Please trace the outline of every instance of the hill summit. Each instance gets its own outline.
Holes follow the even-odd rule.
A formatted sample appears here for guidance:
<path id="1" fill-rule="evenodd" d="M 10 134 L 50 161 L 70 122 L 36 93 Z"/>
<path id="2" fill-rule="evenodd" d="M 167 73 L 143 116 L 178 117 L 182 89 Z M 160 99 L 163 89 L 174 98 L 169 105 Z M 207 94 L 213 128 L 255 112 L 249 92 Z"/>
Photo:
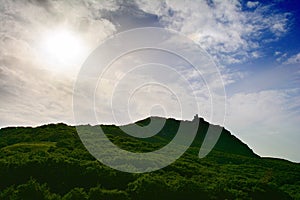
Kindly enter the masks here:
<path id="1" fill-rule="evenodd" d="M 194 141 L 191 146 L 200 148 L 202 145 L 204 140 L 207 136 L 208 130 L 209 127 L 217 131 L 221 132 L 220 136 L 217 142 L 214 147 L 214 150 L 222 151 L 223 152 L 246 156 L 253 157 L 259 157 L 248 146 L 235 136 L 223 127 L 216 125 L 211 124 L 202 118 L 195 114 L 193 121 L 198 121 L 197 133 Z M 180 125 L 185 123 L 189 123 L 191 121 L 183 120 L 178 120 L 171 118 L 166 119 L 166 118 L 159 117 L 153 116 L 136 122 L 134 123 L 140 126 L 146 126 L 152 122 L 150 121 L 163 121 L 157 124 L 164 124 L 163 128 L 154 136 L 157 137 L 158 141 L 162 139 L 169 141 L 173 139 L 177 132 Z M 213 131 L 209 134 L 218 134 Z M 184 133 L 189 135 L 189 132 Z M 150 140 L 153 141 L 153 138 Z M 131 125 L 126 125 L 129 126 Z"/>

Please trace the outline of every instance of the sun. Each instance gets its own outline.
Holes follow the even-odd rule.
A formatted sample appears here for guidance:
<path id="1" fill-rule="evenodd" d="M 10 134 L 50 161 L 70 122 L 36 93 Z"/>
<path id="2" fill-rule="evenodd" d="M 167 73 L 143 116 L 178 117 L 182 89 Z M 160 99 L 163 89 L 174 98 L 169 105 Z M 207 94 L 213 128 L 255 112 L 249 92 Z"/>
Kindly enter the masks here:
<path id="1" fill-rule="evenodd" d="M 81 64 L 85 55 L 85 47 L 80 37 L 74 32 L 67 30 L 62 29 L 56 30 L 46 32 L 42 38 L 40 46 L 40 49 L 43 56 L 42 60 L 51 64 L 57 68 L 66 68 L 72 66 Z"/>

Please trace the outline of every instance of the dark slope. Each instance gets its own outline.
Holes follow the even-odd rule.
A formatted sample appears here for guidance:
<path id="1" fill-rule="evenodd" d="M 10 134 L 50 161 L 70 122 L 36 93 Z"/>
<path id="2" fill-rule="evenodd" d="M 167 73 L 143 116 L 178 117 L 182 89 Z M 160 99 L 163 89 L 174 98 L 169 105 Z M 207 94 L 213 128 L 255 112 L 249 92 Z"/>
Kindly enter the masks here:
<path id="1" fill-rule="evenodd" d="M 217 125 L 214 125 L 207 122 L 202 118 L 199 118 L 199 122 L 197 134 L 191 146 L 200 148 L 206 135 L 209 126 L 218 127 L 222 128 L 222 132 L 215 146 L 214 145 L 214 150 L 222 151 L 223 152 L 246 156 L 253 157 L 258 157 L 248 146 L 224 128 Z M 162 140 L 169 141 L 173 139 L 176 134 L 181 123 L 188 123 L 189 121 L 178 120 L 171 118 L 167 119 L 159 117 L 150 117 L 139 121 L 134 124 L 141 126 L 147 126 L 153 120 L 165 122 L 163 127 L 156 135 L 156 136 L 148 140 L 143 140 L 145 141 L 162 142 Z M 185 133 L 188 134 L 190 133 Z"/>
<path id="2" fill-rule="evenodd" d="M 0 199 L 143 199 L 300 199 L 300 165 L 282 160 L 267 158 L 261 158 L 254 154 L 245 144 L 224 129 L 219 140 L 213 151 L 206 157 L 202 159 L 198 158 L 199 147 L 203 140 L 208 123 L 201 119 L 197 136 L 193 144 L 182 157 L 168 167 L 154 172 L 142 174 L 130 174 L 114 170 L 95 160 L 86 150 L 78 136 L 75 127 L 59 124 L 53 124 L 32 128 L 13 127 L 0 129 Z M 165 126 L 157 135 L 146 139 L 138 139 L 127 135 L 121 131 L 119 127 L 111 125 L 101 126 L 111 140 L 117 145 L 130 151 L 145 152 L 160 148 L 166 144 L 174 137 L 180 121 L 173 119 L 167 119 Z M 136 122 L 143 127 L 150 122 L 149 118 Z M 92 131 L 98 126 L 82 126 Z"/>
<path id="3" fill-rule="evenodd" d="M 51 124 L 49 125 L 44 125 L 36 128 L 26 127 L 17 127 L 5 128 L 1 129 L 1 135 L 2 139 L 6 137 L 10 138 L 5 144 L 3 140 L 0 140 L 0 147 L 20 142 L 32 141 L 57 141 L 64 138 L 68 136 L 60 133 L 66 133 L 70 134 L 77 135 L 75 127 L 64 125 L 66 124 L 59 124 L 57 129 L 57 125 Z M 188 121 L 184 121 L 176 120 L 171 118 L 167 119 L 158 117 L 150 117 L 139 121 L 134 124 L 141 126 L 146 126 L 153 120 L 161 120 L 165 123 L 162 129 L 154 136 L 149 138 L 143 139 L 138 139 L 130 136 L 123 132 L 119 127 L 112 125 L 101 125 L 104 132 L 110 135 L 119 136 L 125 137 L 129 139 L 136 140 L 153 143 L 161 147 L 167 144 L 176 134 L 180 123 L 185 123 Z M 219 139 L 214 148 L 216 150 L 228 153 L 252 157 L 258 157 L 248 146 L 224 128 L 223 128 Z M 200 147 L 206 135 L 209 123 L 203 120 L 203 118 L 199 118 L 199 125 L 198 129 L 197 134 L 191 146 L 194 147 Z M 51 133 L 47 136 L 40 134 L 47 130 L 51 131 L 54 127 L 56 131 Z M 64 128 L 68 129 L 67 132 Z M 216 125 L 210 125 L 213 126 L 218 126 Z"/>

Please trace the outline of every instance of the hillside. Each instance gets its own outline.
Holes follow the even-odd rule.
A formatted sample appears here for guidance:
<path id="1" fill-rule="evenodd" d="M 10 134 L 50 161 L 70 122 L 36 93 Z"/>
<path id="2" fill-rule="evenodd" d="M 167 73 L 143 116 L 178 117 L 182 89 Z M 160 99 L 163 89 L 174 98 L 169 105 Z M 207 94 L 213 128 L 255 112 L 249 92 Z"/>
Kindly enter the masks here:
<path id="1" fill-rule="evenodd" d="M 28 127 L 13 127 L 0 129 L 0 199 L 300 199 L 300 165 L 283 160 L 270 158 L 262 158 L 257 155 L 246 145 L 228 131 L 224 129 L 214 149 L 204 159 L 199 159 L 198 152 L 206 133 L 209 123 L 200 118 L 200 120 L 196 138 L 191 146 L 183 156 L 171 165 L 158 171 L 141 174 L 132 174 L 114 170 L 95 160 L 83 146 L 74 127 L 63 124 L 51 124 L 34 128 Z M 180 123 L 185 123 L 174 119 L 167 119 L 164 128 L 156 135 L 150 138 L 138 139 L 123 133 L 119 127 L 112 125 L 100 125 L 111 141 L 124 149 L 136 152 L 148 152 L 163 147 L 173 138 Z M 149 118 L 136 122 L 139 126 L 146 126 L 153 118 Z M 80 126 L 93 132 L 98 126 Z M 158 120 L 165 120 L 162 118 L 154 118 Z"/>
<path id="2" fill-rule="evenodd" d="M 219 151 L 252 157 L 258 157 L 248 146 L 224 128 L 220 127 L 222 128 L 222 132 L 218 141 L 214 148 L 214 149 Z M 173 138 L 177 131 L 180 123 L 186 123 L 186 121 L 181 121 L 173 119 L 166 119 L 158 117 L 150 117 L 135 123 L 139 125 L 144 126 L 150 123 L 151 119 L 160 120 L 166 120 L 165 124 L 161 131 L 156 135 L 158 139 L 162 138 L 169 142 Z M 194 147 L 200 147 L 202 144 L 207 132 L 209 126 L 215 127 L 219 127 L 218 125 L 214 125 L 207 122 L 202 118 L 199 118 L 199 124 L 197 134 L 191 146 Z"/>

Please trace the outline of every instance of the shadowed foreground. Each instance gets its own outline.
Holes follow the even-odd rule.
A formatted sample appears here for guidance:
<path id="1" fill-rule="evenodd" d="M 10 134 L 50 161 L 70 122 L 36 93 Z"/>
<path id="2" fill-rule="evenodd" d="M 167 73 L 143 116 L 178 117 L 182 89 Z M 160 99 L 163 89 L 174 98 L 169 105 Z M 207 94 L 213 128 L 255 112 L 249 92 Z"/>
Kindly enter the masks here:
<path id="1" fill-rule="evenodd" d="M 300 165 L 283 160 L 271 158 L 261 158 L 257 155 L 244 143 L 224 129 L 213 151 L 205 158 L 199 160 L 198 153 L 209 124 L 201 118 L 196 138 L 191 146 L 183 156 L 171 165 L 155 172 L 140 174 L 132 174 L 114 170 L 100 163 L 93 158 L 82 144 L 75 127 L 59 124 L 46 125 L 35 128 L 4 128 L 0 130 L 0 199 L 113 199 L 256 199 L 300 199 Z M 179 125 L 179 121 L 172 119 L 168 119 L 163 129 L 156 135 L 150 138 L 139 139 L 126 135 L 117 126 L 109 125 L 100 125 L 112 142 L 122 148 L 134 152 L 149 152 L 163 147 L 174 137 Z M 88 131 L 93 132 L 97 127 L 87 125 L 79 127 Z M 150 118 L 135 123 L 142 127 L 150 123 Z M 119 163 L 123 158 L 116 157 L 114 161 Z"/>

